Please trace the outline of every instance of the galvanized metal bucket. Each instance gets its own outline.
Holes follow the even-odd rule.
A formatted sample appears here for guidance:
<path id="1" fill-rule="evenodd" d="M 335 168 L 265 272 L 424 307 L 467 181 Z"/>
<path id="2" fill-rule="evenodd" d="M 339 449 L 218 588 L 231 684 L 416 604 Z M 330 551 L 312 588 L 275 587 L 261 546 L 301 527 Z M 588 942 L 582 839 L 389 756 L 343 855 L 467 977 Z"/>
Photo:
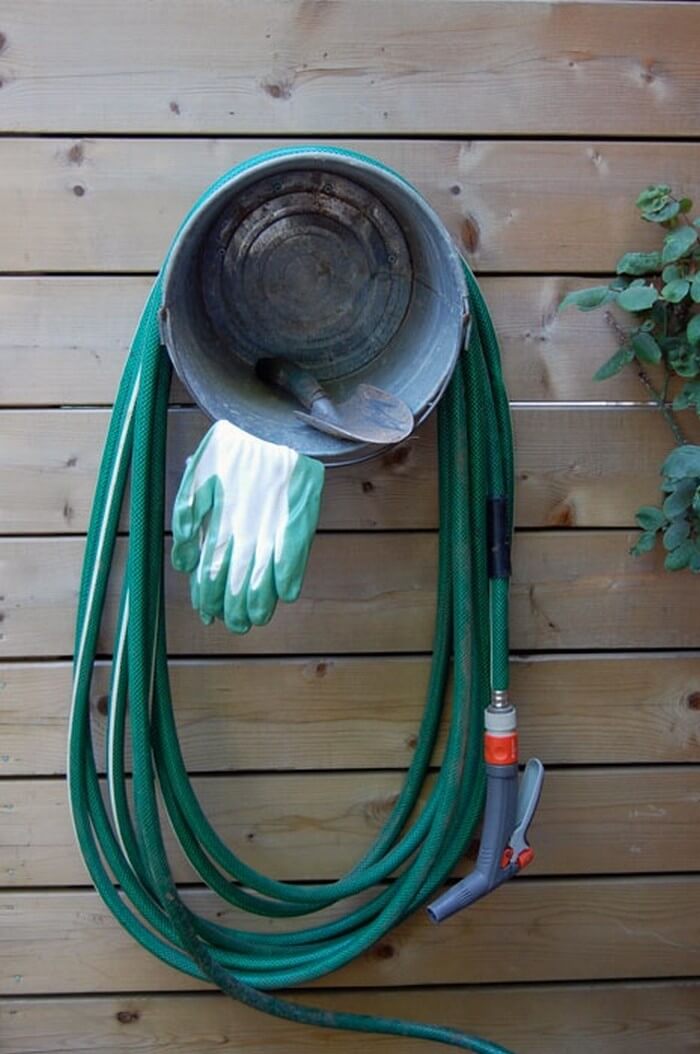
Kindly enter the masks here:
<path id="1" fill-rule="evenodd" d="M 464 342 L 468 316 L 467 292 L 460 258 L 438 216 L 411 185 L 379 162 L 350 151 L 329 147 L 301 147 L 265 153 L 240 166 L 184 223 L 172 247 L 164 270 L 161 334 L 179 376 L 200 408 L 213 419 L 225 418 L 260 438 L 287 445 L 330 465 L 352 463 L 378 454 L 377 446 L 327 436 L 295 418 L 293 401 L 259 381 L 253 368 L 260 357 L 283 356 L 310 370 L 334 399 L 344 400 L 359 381 L 373 384 L 403 398 L 420 424 L 442 396 Z"/>

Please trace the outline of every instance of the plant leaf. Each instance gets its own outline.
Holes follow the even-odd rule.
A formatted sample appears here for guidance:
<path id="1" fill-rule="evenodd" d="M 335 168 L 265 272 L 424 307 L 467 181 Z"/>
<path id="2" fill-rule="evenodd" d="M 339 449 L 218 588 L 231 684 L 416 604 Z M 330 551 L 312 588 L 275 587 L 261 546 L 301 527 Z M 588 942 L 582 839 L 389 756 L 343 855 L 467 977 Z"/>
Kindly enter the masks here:
<path id="1" fill-rule="evenodd" d="M 680 278 L 671 281 L 664 286 L 661 292 L 661 296 L 667 301 L 673 303 L 678 303 L 687 295 L 690 289 L 690 281 Z"/>
<path id="2" fill-rule="evenodd" d="M 635 517 L 638 527 L 646 532 L 657 532 L 666 522 L 666 518 L 662 510 L 654 506 L 644 506 L 639 508 Z"/>
<path id="3" fill-rule="evenodd" d="M 697 303 L 700 303 L 700 271 L 694 275 L 690 290 L 690 295 L 692 300 Z"/>
<path id="4" fill-rule="evenodd" d="M 655 206 L 660 200 L 668 198 L 671 192 L 670 186 L 662 184 L 660 185 L 650 185 L 640 192 L 635 203 L 638 208 L 647 208 Z"/>
<path id="5" fill-rule="evenodd" d="M 624 254 L 617 263 L 616 271 L 618 275 L 627 274 L 636 276 L 656 272 L 661 268 L 661 252 L 630 252 Z"/>
<path id="6" fill-rule="evenodd" d="M 667 570 L 679 570 L 685 568 L 689 563 L 694 554 L 694 546 L 692 540 L 688 539 L 667 554 L 664 565 Z"/>
<path id="7" fill-rule="evenodd" d="M 685 444 L 674 449 L 668 456 L 662 466 L 663 473 L 672 483 L 690 476 L 700 481 L 700 446 L 691 444 Z"/>
<path id="8" fill-rule="evenodd" d="M 696 516 L 700 517 L 700 484 L 696 490 L 691 505 L 693 512 Z"/>
<path id="9" fill-rule="evenodd" d="M 617 294 L 617 303 L 624 309 L 631 312 L 643 311 L 651 307 L 658 298 L 658 291 L 652 286 L 642 284 L 638 285 L 633 285 Z"/>
<path id="10" fill-rule="evenodd" d="M 607 286 L 596 286 L 570 292 L 564 297 L 559 306 L 558 310 L 560 311 L 570 306 L 574 306 L 583 311 L 593 310 L 599 307 L 613 298 L 613 295 Z"/>
<path id="11" fill-rule="evenodd" d="M 662 353 L 660 348 L 656 341 L 651 334 L 643 330 L 641 330 L 631 336 L 631 343 L 636 357 L 642 361 L 655 364 L 661 361 Z"/>
<path id="12" fill-rule="evenodd" d="M 691 345 L 695 345 L 700 344 L 700 314 L 696 314 L 689 321 L 686 331 L 686 337 Z"/>
<path id="13" fill-rule="evenodd" d="M 680 516 L 684 516 L 692 500 L 696 487 L 696 480 L 691 477 L 686 477 L 679 481 L 672 492 L 668 495 L 663 504 L 663 512 L 669 520 L 675 520 Z"/>
<path id="14" fill-rule="evenodd" d="M 688 409 L 694 406 L 699 416 L 700 414 L 700 381 L 689 381 L 684 386 L 676 397 L 673 402 L 673 409 L 679 410 Z"/>
<path id="15" fill-rule="evenodd" d="M 664 300 L 658 299 L 651 309 L 650 318 L 658 332 L 667 332 L 667 321 L 669 313 L 669 306 Z M 661 342 L 664 338 L 656 337 L 662 347 L 664 346 Z"/>
<path id="16" fill-rule="evenodd" d="M 698 240 L 698 232 L 687 226 L 682 226 L 666 236 L 662 252 L 662 262 L 665 264 L 674 262 L 680 259 L 688 253 Z"/>
<path id="17" fill-rule="evenodd" d="M 648 222 L 665 223 L 674 218 L 680 212 L 680 203 L 671 199 L 657 208 L 650 210 L 645 210 L 642 217 Z"/>
<path id="18" fill-rule="evenodd" d="M 632 350 L 628 345 L 620 349 L 597 370 L 593 378 L 596 381 L 602 381 L 610 378 L 618 373 L 632 360 L 633 356 Z"/>
<path id="19" fill-rule="evenodd" d="M 640 535 L 636 543 L 630 548 L 630 555 L 639 556 L 651 551 L 654 547 L 656 539 L 656 535 L 654 531 L 643 531 Z"/>
<path id="20" fill-rule="evenodd" d="M 683 269 L 676 264 L 667 264 L 662 271 L 662 277 L 665 283 L 669 283 L 679 278 L 683 277 Z"/>
<path id="21" fill-rule="evenodd" d="M 683 517 L 674 521 L 663 533 L 663 543 L 664 547 L 667 551 L 671 551 L 675 549 L 689 537 L 690 531 L 690 527 L 687 518 Z"/>
<path id="22" fill-rule="evenodd" d="M 690 378 L 697 376 L 700 371 L 700 365 L 697 350 L 682 342 L 675 341 L 667 350 L 669 363 L 679 376 Z"/>
<path id="23" fill-rule="evenodd" d="M 682 197 L 679 202 L 679 206 L 680 212 L 685 214 L 691 210 L 693 203 L 691 199 L 687 197 Z"/>

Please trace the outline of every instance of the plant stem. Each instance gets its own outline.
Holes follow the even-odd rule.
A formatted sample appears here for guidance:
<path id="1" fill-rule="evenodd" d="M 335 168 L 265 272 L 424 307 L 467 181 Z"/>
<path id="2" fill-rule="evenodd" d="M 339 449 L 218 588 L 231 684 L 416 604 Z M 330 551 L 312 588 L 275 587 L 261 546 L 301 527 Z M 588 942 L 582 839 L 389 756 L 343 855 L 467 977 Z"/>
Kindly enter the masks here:
<path id="1" fill-rule="evenodd" d="M 659 393 L 646 372 L 635 358 L 634 365 L 638 378 L 645 388 L 662 414 L 672 434 L 677 445 L 685 445 L 687 441 L 666 398 L 670 377 L 666 366 L 666 380 L 663 391 Z M 621 347 L 628 344 L 628 334 L 624 331 L 610 311 L 606 311 L 604 315 L 606 322 L 615 334 Z"/>
<path id="2" fill-rule="evenodd" d="M 637 374 L 640 380 L 652 397 L 654 401 L 663 415 L 673 435 L 677 445 L 684 445 L 688 442 L 673 413 L 669 404 L 659 392 L 658 393 L 645 371 L 641 366 L 637 366 Z"/>
<path id="3" fill-rule="evenodd" d="M 662 400 L 666 405 L 667 403 L 669 387 L 671 379 L 671 372 L 666 362 L 664 360 L 664 373 L 665 371 L 664 383 L 661 395 Z"/>

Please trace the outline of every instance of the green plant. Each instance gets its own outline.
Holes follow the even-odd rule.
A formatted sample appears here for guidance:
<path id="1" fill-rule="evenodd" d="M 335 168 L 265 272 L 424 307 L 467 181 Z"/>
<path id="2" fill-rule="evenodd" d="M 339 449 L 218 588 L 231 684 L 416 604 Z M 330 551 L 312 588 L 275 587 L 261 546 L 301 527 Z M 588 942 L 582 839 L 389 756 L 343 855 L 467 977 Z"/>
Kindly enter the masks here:
<path id="1" fill-rule="evenodd" d="M 667 185 L 648 186 L 635 201 L 643 219 L 667 231 L 659 251 L 625 253 L 618 262 L 614 281 L 568 293 L 561 302 L 560 310 L 572 305 L 584 312 L 615 304 L 626 312 L 633 322 L 626 327 L 607 309 L 604 317 L 617 337 L 618 349 L 595 373 L 595 380 L 606 380 L 627 367 L 634 368 L 640 380 L 665 419 L 677 447 L 662 465 L 662 491 L 666 495 L 661 507 L 643 506 L 635 516 L 642 533 L 631 551 L 636 556 L 653 549 L 660 531 L 666 553 L 665 566 L 671 571 L 687 567 L 700 574 L 700 446 L 688 443 L 677 415 L 679 411 L 693 411 L 700 417 L 700 217 L 690 221 L 691 199 L 675 196 Z M 684 380 L 680 391 L 670 400 L 670 386 L 676 376 Z M 658 384 L 650 375 L 650 371 L 661 378 Z"/>

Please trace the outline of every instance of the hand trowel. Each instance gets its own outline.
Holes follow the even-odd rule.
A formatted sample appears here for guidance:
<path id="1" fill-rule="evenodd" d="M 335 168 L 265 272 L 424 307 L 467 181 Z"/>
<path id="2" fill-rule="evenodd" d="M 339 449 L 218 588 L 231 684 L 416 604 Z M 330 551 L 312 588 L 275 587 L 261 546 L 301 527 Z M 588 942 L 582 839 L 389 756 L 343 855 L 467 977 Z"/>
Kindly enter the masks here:
<path id="1" fill-rule="evenodd" d="M 407 437 L 414 428 L 413 413 L 404 401 L 382 389 L 363 383 L 358 384 L 350 396 L 341 402 L 335 402 L 311 373 L 285 358 L 259 358 L 255 367 L 257 376 L 266 383 L 281 389 L 294 397 L 305 409 L 294 411 L 296 416 L 315 429 L 346 440 L 382 445 L 396 444 Z"/>

